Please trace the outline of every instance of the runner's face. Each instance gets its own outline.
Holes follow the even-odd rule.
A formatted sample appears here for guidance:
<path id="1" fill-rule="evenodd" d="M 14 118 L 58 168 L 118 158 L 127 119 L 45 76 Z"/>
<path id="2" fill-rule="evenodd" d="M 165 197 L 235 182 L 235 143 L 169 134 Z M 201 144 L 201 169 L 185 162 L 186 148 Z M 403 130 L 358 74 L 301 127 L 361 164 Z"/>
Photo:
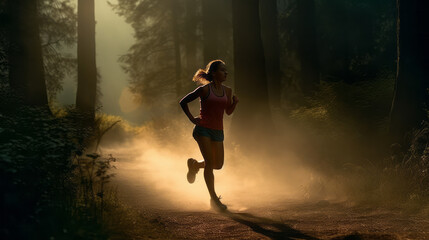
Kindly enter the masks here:
<path id="1" fill-rule="evenodd" d="M 219 82 L 223 82 L 226 81 L 227 75 L 228 74 L 225 64 L 220 64 L 216 72 L 213 73 L 213 77 L 215 77 L 212 79 L 219 81 Z"/>

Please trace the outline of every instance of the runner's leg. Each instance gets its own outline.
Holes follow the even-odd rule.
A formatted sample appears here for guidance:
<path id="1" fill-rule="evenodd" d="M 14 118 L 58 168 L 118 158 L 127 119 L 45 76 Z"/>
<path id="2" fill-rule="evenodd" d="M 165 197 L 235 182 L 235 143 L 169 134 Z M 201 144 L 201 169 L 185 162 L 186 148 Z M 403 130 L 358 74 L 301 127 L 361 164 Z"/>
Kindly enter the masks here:
<path id="1" fill-rule="evenodd" d="M 212 150 L 214 154 L 213 169 L 220 170 L 218 169 L 222 169 L 224 162 L 224 147 L 223 142 L 217 141 L 213 141 L 211 142 L 212 148 Z"/>
<path id="2" fill-rule="evenodd" d="M 197 136 L 196 139 L 205 162 L 204 167 L 204 176 L 207 187 L 211 198 L 217 198 L 217 196 L 215 192 L 214 183 L 213 165 L 214 157 L 213 150 L 211 142 L 212 142 L 209 137 L 201 136 Z"/>

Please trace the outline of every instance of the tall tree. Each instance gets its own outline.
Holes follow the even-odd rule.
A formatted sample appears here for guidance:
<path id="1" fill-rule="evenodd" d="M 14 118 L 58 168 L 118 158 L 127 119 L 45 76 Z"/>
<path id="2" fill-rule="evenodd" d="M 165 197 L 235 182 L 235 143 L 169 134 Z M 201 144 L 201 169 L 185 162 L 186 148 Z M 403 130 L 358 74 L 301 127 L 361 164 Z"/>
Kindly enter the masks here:
<path id="1" fill-rule="evenodd" d="M 263 44 L 265 52 L 266 66 L 270 96 L 271 103 L 275 106 L 279 106 L 280 102 L 281 86 L 281 81 L 280 58 L 279 54 L 280 54 L 279 38 L 278 23 L 277 16 L 278 18 L 277 0 L 264 0 L 260 1 L 261 29 Z"/>
<path id="2" fill-rule="evenodd" d="M 95 119 L 96 89 L 97 77 L 95 53 L 95 27 L 94 0 L 78 0 L 78 47 L 77 51 L 78 61 L 78 83 L 76 101 L 76 107 L 85 113 L 90 114 L 87 116 L 91 119 Z"/>
<path id="3" fill-rule="evenodd" d="M 219 27 L 220 6 L 219 1 L 215 0 L 202 0 L 202 15 L 203 37 L 203 50 L 204 64 L 206 64 L 210 61 L 219 58 Z"/>
<path id="4" fill-rule="evenodd" d="M 203 56 L 204 64 L 206 64 L 210 61 L 216 59 L 221 59 L 225 60 L 229 58 L 231 54 L 229 53 L 231 33 L 230 34 L 231 26 L 231 22 L 229 12 L 231 11 L 229 7 L 230 1 L 228 0 L 201 0 L 202 8 L 202 28 L 203 50 Z"/>
<path id="5" fill-rule="evenodd" d="M 62 90 L 62 85 L 63 81 L 67 76 L 76 75 L 77 60 L 76 57 L 62 50 L 66 48 L 75 48 L 77 43 L 76 34 L 76 26 L 77 18 L 75 6 L 74 6 L 71 0 L 39 0 L 40 31 L 45 75 L 46 85 L 48 96 L 48 100 L 52 100 L 56 98 L 56 94 Z"/>
<path id="6" fill-rule="evenodd" d="M 397 71 L 394 95 L 390 116 L 390 132 L 394 141 L 402 142 L 404 134 L 408 131 L 418 127 L 421 121 L 427 118 L 428 97 L 429 79 L 428 68 L 429 70 L 429 31 L 428 29 L 429 17 L 427 13 L 429 10 L 429 2 L 416 0 L 397 0 L 398 19 L 397 24 Z"/>
<path id="7" fill-rule="evenodd" d="M 298 52 L 301 65 L 300 71 L 301 81 L 300 87 L 304 95 L 311 95 L 316 89 L 316 87 L 319 83 L 319 64 L 316 33 L 315 20 L 315 5 L 314 0 L 297 0 L 296 3 L 297 4 L 298 20 L 299 25 L 297 28 L 297 36 L 299 40 Z"/>
<path id="8" fill-rule="evenodd" d="M 172 12 L 171 23 L 171 27 L 173 35 L 174 52 L 175 60 L 175 75 L 176 89 L 177 99 L 178 97 L 179 99 L 182 94 L 182 71 L 181 48 L 181 44 L 179 32 L 180 31 L 178 21 L 179 21 L 180 5 L 178 1 L 176 0 L 170 0 L 171 12 Z"/>
<path id="9" fill-rule="evenodd" d="M 234 65 L 235 69 L 235 88 L 241 102 L 246 103 L 241 105 L 236 111 L 233 122 L 234 129 L 238 130 L 246 129 L 250 131 L 252 129 L 256 130 L 260 124 L 265 124 L 268 129 L 271 125 L 271 120 L 268 99 L 268 94 L 265 61 L 264 53 L 261 36 L 261 30 L 259 16 L 259 0 L 232 0 L 233 24 Z"/>
<path id="10" fill-rule="evenodd" d="M 36 0 L 9 0 L 7 3 L 10 25 L 9 26 L 9 50 L 8 57 L 10 86 L 20 95 L 22 96 L 26 104 L 41 106 L 47 106 L 47 98 L 46 87 L 43 64 L 42 51 L 39 28 L 38 8 Z"/>
<path id="11" fill-rule="evenodd" d="M 186 66 L 186 76 L 190 76 L 187 78 L 191 78 L 193 73 L 195 73 L 196 69 L 201 65 L 197 63 L 197 25 L 198 21 L 197 16 L 197 0 L 185 0 L 185 12 L 186 10 L 184 29 L 185 36 L 184 37 L 185 46 Z"/>
<path id="12" fill-rule="evenodd" d="M 8 8 L 7 6 L 8 2 L 3 0 L 4 1 L 0 1 L 0 83 L 1 85 L 10 83 L 9 82 L 8 75 L 9 67 L 8 58 L 8 54 L 9 48 L 8 50 L 9 40 L 8 36 L 9 34 L 9 27 L 11 24 L 8 15 Z"/>
<path id="13" fill-rule="evenodd" d="M 395 65 L 391 63 L 396 54 L 395 32 L 397 27 L 394 27 L 395 19 L 395 1 L 373 0 L 350 0 L 348 1 L 336 0 L 330 1 L 317 1 L 316 16 L 316 27 L 319 33 L 317 37 L 319 58 L 319 67 L 323 80 L 335 79 L 335 81 L 344 81 L 351 84 L 377 78 L 378 74 L 388 71 L 395 71 Z"/>
<path id="14" fill-rule="evenodd" d="M 118 14 L 125 17 L 126 21 L 131 24 L 134 30 L 135 43 L 130 48 L 127 54 L 126 54 L 119 59 L 124 63 L 123 68 L 129 74 L 130 90 L 138 96 L 142 104 L 147 108 L 156 107 L 155 111 L 151 112 L 154 118 L 165 118 L 169 114 L 176 113 L 178 88 L 183 90 L 183 82 L 176 80 L 181 78 L 183 69 L 182 61 L 183 53 L 182 54 L 183 44 L 183 24 L 184 20 L 183 11 L 183 1 L 179 0 L 169 0 L 165 1 L 151 0 L 118 0 L 118 4 L 112 5 Z"/>
<path id="15" fill-rule="evenodd" d="M 76 18 L 75 9 L 69 0 L 38 0 L 39 29 L 44 67 L 44 74 L 47 90 L 48 100 L 55 99 L 56 94 L 62 89 L 62 82 L 67 75 L 76 73 L 76 59 L 63 51 L 59 51 L 67 47 L 75 46 L 76 42 Z M 10 13 L 5 0 L 0 1 L 0 81 L 5 83 L 8 82 L 9 69 L 9 65 L 8 61 L 9 57 L 9 40 L 8 28 L 17 24 L 11 22 L 11 14 L 17 14 L 17 11 Z"/>

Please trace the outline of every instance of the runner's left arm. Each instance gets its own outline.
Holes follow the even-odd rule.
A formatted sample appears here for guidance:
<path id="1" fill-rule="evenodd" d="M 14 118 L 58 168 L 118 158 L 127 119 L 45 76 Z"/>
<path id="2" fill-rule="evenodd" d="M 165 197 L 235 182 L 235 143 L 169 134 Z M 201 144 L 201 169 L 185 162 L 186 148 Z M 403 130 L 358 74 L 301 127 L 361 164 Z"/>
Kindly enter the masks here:
<path id="1" fill-rule="evenodd" d="M 231 115 L 234 111 L 236 106 L 239 101 L 237 96 L 233 95 L 232 94 L 232 89 L 228 88 L 227 89 L 227 94 L 228 100 L 227 109 L 226 107 L 225 112 L 229 115 Z"/>

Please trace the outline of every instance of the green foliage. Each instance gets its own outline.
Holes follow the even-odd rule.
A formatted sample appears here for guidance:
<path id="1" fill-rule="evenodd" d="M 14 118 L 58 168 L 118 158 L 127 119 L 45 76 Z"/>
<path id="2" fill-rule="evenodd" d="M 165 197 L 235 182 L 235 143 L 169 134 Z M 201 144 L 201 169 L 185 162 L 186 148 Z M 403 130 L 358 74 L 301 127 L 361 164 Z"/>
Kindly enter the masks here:
<path id="1" fill-rule="evenodd" d="M 354 82 L 373 77 L 381 70 L 389 69 L 394 71 L 395 65 L 394 63 L 396 50 L 395 45 L 395 1 L 382 1 L 378 0 L 374 1 L 325 1 L 321 0 L 316 2 L 318 11 L 317 16 L 318 30 L 320 33 L 319 43 L 321 47 L 319 50 L 323 72 L 325 74 L 343 78 L 349 82 Z"/>
<path id="2" fill-rule="evenodd" d="M 335 175 L 334 180 L 336 184 L 341 186 L 349 198 L 359 202 L 375 202 L 390 206 L 400 206 L 407 210 L 418 211 L 423 209 L 429 202 L 429 150 L 428 146 L 429 138 L 429 124 L 425 121 L 419 129 L 414 131 L 409 137 L 410 146 L 408 150 L 397 144 L 391 145 L 391 154 L 387 157 L 357 163 L 350 162 L 342 165 L 342 172 Z"/>
<path id="3" fill-rule="evenodd" d="M 308 100 L 309 104 L 291 111 L 291 117 L 295 124 L 303 126 L 301 134 L 307 134 L 308 139 L 306 144 L 312 146 L 312 150 L 318 154 L 316 160 L 324 164 L 315 163 L 320 173 L 328 176 L 316 189 L 326 186 L 337 186 L 336 191 L 343 192 L 351 199 L 355 201 L 364 201 L 381 202 L 391 205 L 400 205 L 417 209 L 428 203 L 429 195 L 429 150 L 428 146 L 429 138 L 429 123 L 423 122 L 421 127 L 408 135 L 408 146 L 401 146 L 397 144 L 391 145 L 391 155 L 386 157 L 385 141 L 388 135 L 388 117 L 391 101 L 394 76 L 385 75 L 372 82 L 367 81 L 351 84 L 340 82 L 322 82 L 319 92 L 312 98 Z"/>
<path id="4" fill-rule="evenodd" d="M 91 154 L 87 154 L 83 156 L 76 155 L 73 160 L 73 164 L 75 167 L 74 174 L 75 172 L 75 183 L 77 187 L 77 196 L 72 215 L 81 218 L 85 221 L 102 221 L 104 210 L 105 212 L 106 203 L 105 199 L 109 197 L 108 194 L 114 194 L 106 190 L 106 186 L 110 181 L 114 174 L 110 172 L 112 168 L 116 168 L 111 164 L 117 160 L 111 155 L 105 158 L 96 153 Z"/>
<path id="5" fill-rule="evenodd" d="M 49 98 L 54 99 L 57 93 L 62 90 L 62 83 L 66 76 L 72 76 L 76 68 L 76 57 L 70 54 L 65 53 L 67 49 L 74 47 L 76 43 L 77 17 L 75 11 L 75 7 L 69 0 L 41 0 L 38 5 L 39 13 L 39 24 L 44 65 L 46 85 Z M 0 1 L 0 83 L 7 83 L 9 67 L 8 59 L 9 43 L 8 30 L 11 26 L 9 18 L 10 13 L 7 10 L 6 1 Z"/>
<path id="6" fill-rule="evenodd" d="M 101 239 L 107 238 L 107 234 L 102 226 L 102 215 L 109 203 L 109 196 L 106 186 L 112 176 L 110 171 L 115 160 L 112 156 L 105 158 L 95 154 L 90 154 L 83 158 L 82 155 L 89 143 L 94 131 L 90 128 L 84 129 L 79 125 L 79 120 L 83 118 L 77 112 L 69 110 L 53 116 L 48 109 L 32 107 L 21 105 L 19 100 L 6 87 L 2 87 L 0 93 L 1 100 L 0 107 L 0 183 L 4 213 L 4 222 L 0 231 L 2 239 L 47 239 L 51 237 L 62 239 L 91 238 Z"/>
<path id="7" fill-rule="evenodd" d="M 335 82 L 321 82 L 319 91 L 312 97 L 307 99 L 308 104 L 297 108 L 291 111 L 291 117 L 302 124 L 313 129 L 320 129 L 319 133 L 334 136 L 341 136 L 345 138 L 356 137 L 356 133 L 363 137 L 372 136 L 387 132 L 387 120 L 390 108 L 394 81 L 394 76 L 387 73 L 372 81 L 365 81 L 352 84 L 348 84 L 341 81 Z"/>
<path id="8" fill-rule="evenodd" d="M 362 1 L 322 0 L 314 0 L 316 11 L 315 22 L 318 50 L 313 57 L 319 59 L 321 80 L 333 82 L 343 81 L 349 83 L 356 83 L 364 81 L 373 81 L 385 72 L 394 72 L 396 67 L 395 63 L 396 57 L 396 34 L 395 1 L 367 0 Z M 299 91 L 299 82 L 301 78 L 301 66 L 298 52 L 300 40 L 296 35 L 301 23 L 298 16 L 296 0 L 279 2 L 279 22 L 280 38 L 284 68 L 283 70 L 288 88 L 295 88 L 286 94 L 286 98 L 295 102 L 299 100 L 299 96 L 295 97 L 293 91 Z"/>
<path id="9" fill-rule="evenodd" d="M 130 90 L 139 97 L 137 98 L 145 107 L 150 108 L 156 106 L 156 111 L 152 111 L 155 118 L 167 117 L 169 114 L 177 112 L 178 108 L 178 95 L 182 96 L 196 87 L 191 79 L 198 68 L 192 66 L 192 69 L 186 69 L 185 65 L 188 65 L 192 63 L 184 63 L 188 53 L 184 53 L 186 50 L 186 43 L 188 36 L 186 36 L 186 13 L 185 4 L 183 0 L 168 1 L 146 0 L 118 0 L 116 4 L 111 4 L 117 14 L 125 18 L 126 22 L 132 26 L 134 30 L 135 43 L 130 47 L 127 53 L 120 57 L 119 61 L 122 63 L 122 68 L 129 75 Z M 201 55 L 198 48 L 201 47 L 201 35 L 199 27 L 193 29 L 195 33 L 200 33 L 195 40 L 198 46 L 193 46 L 197 55 Z M 180 47 L 180 56 L 176 59 L 174 31 L 177 31 Z M 176 61 L 178 58 L 181 62 L 180 71 L 180 84 L 176 80 Z M 199 21 L 195 25 L 200 25 L 200 17 L 196 17 Z"/>
<path id="10" fill-rule="evenodd" d="M 413 131 L 409 138 L 410 147 L 406 151 L 396 144 L 392 146 L 392 154 L 389 165 L 384 169 L 383 174 L 385 182 L 384 183 L 385 190 L 391 190 L 387 193 L 391 195 L 395 194 L 398 195 L 399 193 L 402 199 L 415 203 L 429 203 L 429 123 L 425 121 L 422 124 L 420 129 Z M 390 181 L 394 181 L 397 185 L 396 189 L 392 189 Z"/>
<path id="11" fill-rule="evenodd" d="M 40 31 L 41 35 L 46 84 L 49 99 L 55 99 L 56 94 L 62 90 L 62 84 L 66 76 L 73 76 L 77 67 L 77 61 L 75 56 L 66 53 L 65 49 L 76 47 L 77 15 L 75 11 L 75 7 L 69 0 L 44 0 L 40 2 L 39 10 L 40 24 Z"/>
<path id="12" fill-rule="evenodd" d="M 7 56 L 8 48 L 8 40 L 7 36 L 8 36 L 7 28 L 8 24 L 10 24 L 6 14 L 6 2 L 5 0 L 1 0 L 0 3 L 0 84 L 3 84 L 7 82 L 8 78 L 8 54 Z"/>
<path id="13" fill-rule="evenodd" d="M 172 23 L 172 9 L 170 1 L 138 0 L 119 0 L 114 7 L 118 14 L 125 17 L 126 21 L 131 24 L 135 32 L 136 41 L 129 50 L 129 52 L 121 57 L 120 61 L 124 63 L 123 68 L 130 77 L 130 88 L 132 92 L 141 96 L 141 101 L 149 107 L 156 101 L 158 102 L 157 107 L 160 107 L 158 99 L 162 96 L 169 96 L 168 99 L 175 99 L 170 95 L 175 93 L 175 58 Z M 168 102 L 162 101 L 163 108 L 173 106 L 172 101 Z"/>

